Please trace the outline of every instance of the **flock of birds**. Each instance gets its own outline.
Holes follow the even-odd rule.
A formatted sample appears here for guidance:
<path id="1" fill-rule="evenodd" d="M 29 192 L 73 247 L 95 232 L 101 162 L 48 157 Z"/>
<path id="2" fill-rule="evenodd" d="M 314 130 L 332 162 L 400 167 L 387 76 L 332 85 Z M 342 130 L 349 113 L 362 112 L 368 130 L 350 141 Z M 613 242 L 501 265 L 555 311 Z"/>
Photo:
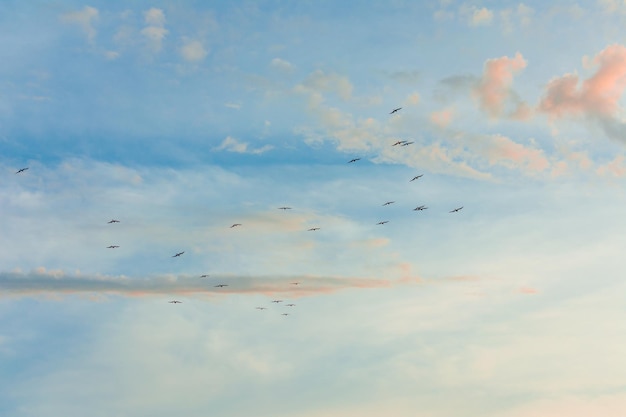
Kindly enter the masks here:
<path id="1" fill-rule="evenodd" d="M 415 143 L 411 141 L 399 140 L 392 144 L 392 146 L 408 146 Z M 412 210 L 417 211 L 422 211 L 429 208 L 424 205 L 419 205 Z M 23 167 L 16 171 L 15 174 L 20 174 L 28 170 L 30 167 Z M 449 213 L 456 213 L 463 209 L 463 205 L 449 211 Z M 219 283 L 213 286 L 216 288 L 221 288 L 228 287 L 228 284 Z M 180 251 L 171 256 L 174 258 L 180 257 L 186 252 Z M 424 174 L 420 174 L 413 177 L 409 182 L 412 182 L 421 178 Z M 376 223 L 376 225 L 384 225 L 390 222 L 387 219 Z M 293 207 L 282 206 L 277 208 L 284 211 L 293 209 L 291 208 Z M 403 108 L 399 107 L 392 110 L 389 114 L 393 115 Z M 119 245 L 108 245 L 106 249 L 116 249 L 120 247 Z M 347 162 L 350 163 L 355 163 L 362 159 L 360 158 L 353 158 Z M 320 230 L 320 227 L 313 227 L 306 230 L 312 232 Z M 108 224 L 120 223 L 120 220 L 116 219 L 111 219 Z M 180 304 L 183 302 L 179 300 L 172 300 L 168 303 L 175 304 Z M 240 223 L 235 223 L 230 226 L 230 228 L 235 228 L 243 225 Z M 383 204 L 383 206 L 388 206 L 395 203 L 395 201 L 388 201 Z M 278 299 L 270 301 L 276 304 L 283 303 L 283 300 Z M 266 307 L 258 306 L 257 305 L 256 310 L 266 310 Z M 283 304 L 288 307 L 295 307 L 294 303 Z M 208 278 L 209 274 L 202 274 L 199 278 Z M 300 285 L 300 282 L 292 282 L 291 285 Z M 289 313 L 281 313 L 281 315 L 285 316 L 289 315 Z"/>

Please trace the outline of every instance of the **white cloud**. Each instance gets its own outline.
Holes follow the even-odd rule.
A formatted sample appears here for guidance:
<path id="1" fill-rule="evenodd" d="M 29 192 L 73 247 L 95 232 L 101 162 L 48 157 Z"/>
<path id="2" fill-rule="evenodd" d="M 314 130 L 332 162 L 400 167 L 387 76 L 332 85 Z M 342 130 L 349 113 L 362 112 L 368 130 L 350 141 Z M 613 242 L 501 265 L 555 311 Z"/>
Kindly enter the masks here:
<path id="1" fill-rule="evenodd" d="M 492 23 L 493 17 L 494 15 L 492 11 L 484 7 L 482 8 L 473 10 L 469 22 L 471 26 L 479 26 L 488 25 Z"/>
<path id="2" fill-rule="evenodd" d="M 279 58 L 274 58 L 271 62 L 271 66 L 276 69 L 280 71 L 287 72 L 291 72 L 295 69 L 294 65 L 287 61 Z"/>
<path id="3" fill-rule="evenodd" d="M 249 144 L 245 142 L 241 142 L 235 138 L 228 136 L 219 146 L 213 149 L 220 151 L 220 150 L 224 150 L 237 153 L 261 154 L 274 148 L 272 145 L 266 145 L 260 148 L 253 149 L 249 149 Z"/>
<path id="4" fill-rule="evenodd" d="M 152 53 L 158 53 L 162 48 L 162 42 L 169 32 L 165 27 L 165 15 L 161 9 L 152 8 L 145 12 L 144 13 L 145 21 L 147 26 L 142 29 L 141 33 L 145 38 Z"/>

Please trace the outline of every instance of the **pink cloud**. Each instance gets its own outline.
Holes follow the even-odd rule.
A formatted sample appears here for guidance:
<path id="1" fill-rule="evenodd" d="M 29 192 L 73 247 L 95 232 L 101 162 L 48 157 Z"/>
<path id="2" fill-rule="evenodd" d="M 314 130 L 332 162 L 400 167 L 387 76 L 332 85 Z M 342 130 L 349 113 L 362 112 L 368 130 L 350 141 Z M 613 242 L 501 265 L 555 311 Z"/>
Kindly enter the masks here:
<path id="1" fill-rule="evenodd" d="M 613 117 L 619 108 L 619 101 L 626 86 L 626 47 L 619 45 L 612 45 L 607 47 L 594 57 L 591 63 L 599 68 L 594 75 L 587 79 L 579 86 L 579 78 L 577 74 L 568 74 L 552 80 L 547 84 L 545 94 L 539 105 L 539 110 L 547 114 L 552 118 L 560 118 L 568 116 L 574 116 L 587 115 L 605 117 Z"/>
<path id="2" fill-rule="evenodd" d="M 449 108 L 445 109 L 435 112 L 430 113 L 430 121 L 437 126 L 441 128 L 446 128 L 451 122 L 454 115 L 453 109 Z"/>
<path id="3" fill-rule="evenodd" d="M 530 295 L 538 294 L 539 292 L 538 290 L 532 287 L 522 287 L 518 289 L 518 293 Z"/>
<path id="4" fill-rule="evenodd" d="M 550 164 L 543 151 L 539 149 L 527 147 L 501 135 L 491 135 L 485 141 L 485 151 L 487 159 L 492 166 L 497 164 L 506 166 L 510 168 L 522 168 L 530 171 L 537 172 L 543 171 L 549 168 Z"/>
<path id="5" fill-rule="evenodd" d="M 498 58 L 487 60 L 485 64 L 482 78 L 474 89 L 474 93 L 478 99 L 482 108 L 493 117 L 498 117 L 502 116 L 511 96 L 512 98 L 510 87 L 513 81 L 514 74 L 525 68 L 527 63 L 521 54 L 518 51 L 512 59 L 505 56 Z M 513 111 L 513 114 L 524 113 L 519 107 L 524 103 L 518 103 L 518 108 Z"/>
<path id="6" fill-rule="evenodd" d="M 620 155 L 608 163 L 599 167 L 596 171 L 598 175 L 607 176 L 618 177 L 618 178 L 626 176 L 626 158 L 622 155 Z"/>

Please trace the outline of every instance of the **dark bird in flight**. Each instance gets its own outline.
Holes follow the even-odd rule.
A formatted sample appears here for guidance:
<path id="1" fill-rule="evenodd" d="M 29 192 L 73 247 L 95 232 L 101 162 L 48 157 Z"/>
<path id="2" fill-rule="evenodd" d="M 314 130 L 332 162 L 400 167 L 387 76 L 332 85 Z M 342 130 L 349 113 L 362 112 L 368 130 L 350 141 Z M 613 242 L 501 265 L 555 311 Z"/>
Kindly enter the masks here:
<path id="1" fill-rule="evenodd" d="M 316 231 L 321 229 L 318 227 L 313 227 L 315 228 L 311 228 L 306 231 Z"/>
<path id="2" fill-rule="evenodd" d="M 401 106 L 400 108 L 396 108 L 392 110 L 389 114 L 393 114 L 397 112 L 403 108 Z"/>
<path id="3" fill-rule="evenodd" d="M 286 306 L 292 307 L 296 305 L 294 304 L 290 303 L 292 304 L 286 304 Z"/>
<path id="4" fill-rule="evenodd" d="M 382 222 L 378 222 L 377 225 L 383 225 L 389 222 L 390 221 L 380 221 Z"/>
<path id="5" fill-rule="evenodd" d="M 106 248 L 119 248 L 119 246 L 117 245 L 111 245 Z"/>
<path id="6" fill-rule="evenodd" d="M 426 209 L 429 208 L 423 205 L 419 206 L 412 210 L 417 211 L 421 211 Z"/>
<path id="7" fill-rule="evenodd" d="M 299 282 L 292 282 L 291 285 L 298 285 L 301 283 Z"/>
<path id="8" fill-rule="evenodd" d="M 394 146 L 401 145 L 407 142 L 403 140 L 402 141 L 398 141 L 391 145 Z"/>
<path id="9" fill-rule="evenodd" d="M 219 288 L 220 288 L 228 286 L 228 284 L 219 284 L 217 285 L 213 286 Z"/>
<path id="10" fill-rule="evenodd" d="M 421 175 L 418 175 L 412 178 L 409 182 L 411 182 L 420 178 L 424 175 L 423 174 L 419 174 Z"/>
<path id="11" fill-rule="evenodd" d="M 108 224 L 117 223 L 121 222 L 120 221 L 115 219 L 113 219 L 109 221 Z"/>
<path id="12" fill-rule="evenodd" d="M 286 316 L 290 315 L 287 313 L 282 313 L 281 315 Z"/>
<path id="13" fill-rule="evenodd" d="M 22 168 L 15 172 L 15 174 L 18 174 L 23 172 L 29 169 L 28 167 L 24 167 L 26 168 Z"/>
<path id="14" fill-rule="evenodd" d="M 353 163 L 360 160 L 362 158 L 355 158 L 349 161 L 347 162 L 349 163 Z"/>
<path id="15" fill-rule="evenodd" d="M 256 309 L 260 310 L 264 310 L 267 308 L 265 307 L 256 307 Z"/>
<path id="16" fill-rule="evenodd" d="M 283 300 L 273 300 L 272 303 L 279 303 L 283 302 Z"/>
<path id="17" fill-rule="evenodd" d="M 173 301 L 169 301 L 169 303 L 174 303 L 172 304 L 181 303 L 183 302 L 176 300 L 171 300 Z"/>
<path id="18" fill-rule="evenodd" d="M 463 206 L 456 208 L 450 211 L 449 213 L 452 213 L 460 211 L 463 207 Z"/>
<path id="19" fill-rule="evenodd" d="M 385 203 L 382 205 L 385 206 L 395 203 L 395 201 L 389 201 Z"/>
<path id="20" fill-rule="evenodd" d="M 235 227 L 240 226 L 243 224 L 236 223 L 232 225 L 231 224 L 230 228 L 234 228 Z"/>
<path id="21" fill-rule="evenodd" d="M 199 277 L 201 278 L 205 278 L 210 276 L 208 274 L 204 274 Z"/>
<path id="22" fill-rule="evenodd" d="M 186 252 L 183 252 L 185 251 L 177 253 L 176 254 L 171 257 L 179 257 Z"/>
<path id="23" fill-rule="evenodd" d="M 293 208 L 289 207 L 280 207 L 277 209 L 284 210 L 289 210 Z"/>
<path id="24" fill-rule="evenodd" d="M 405 142 L 400 145 L 403 146 L 407 146 L 414 143 L 413 141 L 409 142 L 405 141 Z"/>

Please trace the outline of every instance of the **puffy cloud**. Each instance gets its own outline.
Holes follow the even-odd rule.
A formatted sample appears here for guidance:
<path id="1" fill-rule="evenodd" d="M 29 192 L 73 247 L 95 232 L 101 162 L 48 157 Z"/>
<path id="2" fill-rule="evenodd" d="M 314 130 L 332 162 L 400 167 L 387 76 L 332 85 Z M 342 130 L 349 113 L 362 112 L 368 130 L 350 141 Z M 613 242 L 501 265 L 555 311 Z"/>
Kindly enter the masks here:
<path id="1" fill-rule="evenodd" d="M 539 105 L 539 110 L 547 114 L 552 118 L 560 118 L 568 116 L 588 116 L 613 117 L 619 108 L 618 103 L 626 85 L 626 48 L 621 45 L 610 45 L 592 59 L 590 63 L 598 67 L 595 74 L 582 82 L 579 87 L 579 76 L 575 74 L 569 74 L 553 79 L 547 84 L 545 93 Z"/>
<path id="2" fill-rule="evenodd" d="M 491 24 L 494 15 L 492 11 L 484 7 L 479 9 L 475 9 L 471 15 L 469 22 L 471 26 L 476 26 L 487 25 Z"/>
<path id="3" fill-rule="evenodd" d="M 441 128 L 446 128 L 451 122 L 454 115 L 454 112 L 452 108 L 448 108 L 442 110 L 431 113 L 429 117 L 431 122 L 437 126 Z"/>
<path id="4" fill-rule="evenodd" d="M 84 10 L 72 12 L 62 15 L 61 20 L 65 22 L 79 25 L 85 33 L 89 42 L 93 43 L 97 32 L 91 23 L 98 18 L 99 12 L 95 7 L 86 6 L 82 9 Z"/>
<path id="5" fill-rule="evenodd" d="M 511 91 L 510 87 L 512 83 L 514 74 L 525 68 L 528 63 L 519 52 L 512 58 L 504 56 L 500 58 L 491 59 L 487 60 L 484 66 L 483 76 L 474 87 L 473 92 L 478 99 L 481 107 L 491 116 L 495 118 L 503 115 L 511 100 L 515 98 Z M 516 107 L 509 115 L 518 115 L 524 104 L 518 101 Z"/>
<path id="6" fill-rule="evenodd" d="M 197 40 L 188 39 L 184 39 L 184 45 L 180 48 L 180 52 L 183 57 L 186 61 L 193 62 L 197 62 L 203 60 L 207 56 L 208 52 L 204 47 L 201 41 Z"/>
<path id="7" fill-rule="evenodd" d="M 144 11 L 144 16 L 147 26 L 141 30 L 141 34 L 145 37 L 151 50 L 155 53 L 160 51 L 162 47 L 162 42 L 163 40 L 169 32 L 164 26 L 165 24 L 165 17 L 164 12 L 160 9 L 152 8 L 145 12 Z"/>
<path id="8" fill-rule="evenodd" d="M 349 100 L 352 95 L 353 88 L 352 84 L 348 78 L 334 73 L 328 74 L 320 70 L 316 70 L 304 80 L 304 82 L 296 87 L 296 92 L 302 92 L 304 91 L 316 93 L 331 92 L 337 94 L 342 100 Z"/>

